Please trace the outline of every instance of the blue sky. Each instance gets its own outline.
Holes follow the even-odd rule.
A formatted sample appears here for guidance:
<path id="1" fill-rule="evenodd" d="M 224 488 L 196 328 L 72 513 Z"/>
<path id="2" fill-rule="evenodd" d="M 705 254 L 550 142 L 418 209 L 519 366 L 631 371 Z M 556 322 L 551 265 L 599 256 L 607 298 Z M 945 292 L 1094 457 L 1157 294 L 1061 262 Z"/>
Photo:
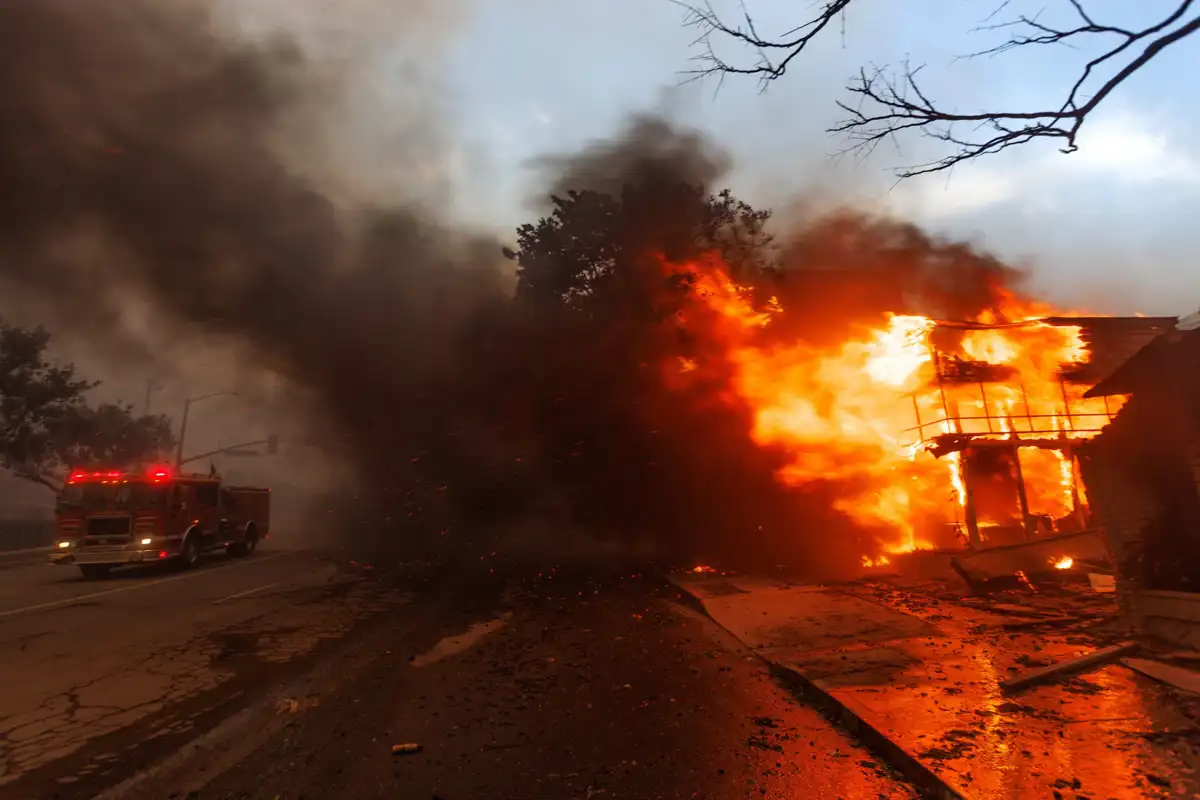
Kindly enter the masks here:
<path id="1" fill-rule="evenodd" d="M 918 159 L 929 142 L 907 142 L 903 154 L 885 146 L 867 161 L 829 158 L 841 143 L 823 131 L 840 116 L 834 105 L 848 76 L 864 63 L 896 63 L 905 57 L 928 64 L 927 87 L 934 96 L 966 110 L 984 95 L 1010 106 L 1050 103 L 1073 77 L 1086 51 L 1044 48 L 973 61 L 955 61 L 953 57 L 997 43 L 997 33 L 969 33 L 997 4 L 997 0 L 959 2 L 862 0 L 862 7 L 848 17 L 844 39 L 835 30 L 764 95 L 751 78 L 727 83 L 714 97 L 713 84 L 680 86 L 682 70 L 688 69 L 695 32 L 681 26 L 682 11 L 667 0 L 479 0 L 465 33 L 456 34 L 444 58 L 458 140 L 450 158 L 460 210 L 481 223 L 505 229 L 532 216 L 525 202 L 538 182 L 529 160 L 548 151 L 571 151 L 587 141 L 613 135 L 631 111 L 669 107 L 678 119 L 707 131 L 736 158 L 729 184 L 750 201 L 784 210 L 797 198 L 856 202 L 913 217 L 935 230 L 977 241 L 1012 260 L 1029 264 L 1039 285 L 1058 298 L 1112 312 L 1187 313 L 1200 306 L 1200 270 L 1191 263 L 1200 245 L 1195 216 L 1200 207 L 1200 148 L 1196 147 L 1197 116 L 1183 76 L 1200 74 L 1200 39 L 1168 52 L 1109 99 L 1081 136 L 1082 152 L 1063 157 L 1050 142 L 1038 143 L 945 173 L 895 184 L 889 169 Z M 1170 2 L 1089 2 L 1088 7 L 1101 19 L 1134 24 L 1147 21 Z M 764 30 L 782 30 L 809 5 L 785 0 L 746 0 Z M 1065 0 L 1011 4 L 1017 12 L 1067 8 Z M 736 4 L 727 1 L 716 8 L 736 11 Z"/>

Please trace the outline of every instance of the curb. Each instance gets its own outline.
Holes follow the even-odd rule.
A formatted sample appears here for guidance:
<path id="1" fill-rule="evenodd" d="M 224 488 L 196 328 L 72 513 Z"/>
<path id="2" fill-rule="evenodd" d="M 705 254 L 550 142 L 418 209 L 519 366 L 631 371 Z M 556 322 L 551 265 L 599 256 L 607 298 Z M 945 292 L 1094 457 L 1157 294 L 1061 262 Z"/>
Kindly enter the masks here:
<path id="1" fill-rule="evenodd" d="M 811 678 L 794 668 L 767 658 L 750 647 L 752 653 L 768 665 L 771 674 L 798 695 L 822 712 L 827 718 L 847 731 L 926 794 L 939 800 L 973 800 L 966 791 L 943 778 L 888 736 L 881 727 L 873 722 L 869 711 L 837 696 L 819 680 Z M 668 581 L 687 596 L 703 607 L 704 600 L 687 587 L 667 576 Z M 710 614 L 705 607 L 704 614 L 733 636 L 738 638 Z"/>

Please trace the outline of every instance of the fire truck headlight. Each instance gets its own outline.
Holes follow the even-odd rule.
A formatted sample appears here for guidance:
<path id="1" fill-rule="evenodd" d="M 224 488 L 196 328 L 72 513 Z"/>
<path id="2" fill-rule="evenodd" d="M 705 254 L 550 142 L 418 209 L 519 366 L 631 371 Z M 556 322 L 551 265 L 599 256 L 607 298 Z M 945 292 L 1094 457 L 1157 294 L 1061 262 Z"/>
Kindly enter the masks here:
<path id="1" fill-rule="evenodd" d="M 140 543 L 143 547 L 152 544 L 153 539 L 148 537 L 140 539 Z"/>
<path id="2" fill-rule="evenodd" d="M 56 546 L 60 549 L 65 549 L 70 547 L 71 543 L 70 541 L 59 541 Z"/>

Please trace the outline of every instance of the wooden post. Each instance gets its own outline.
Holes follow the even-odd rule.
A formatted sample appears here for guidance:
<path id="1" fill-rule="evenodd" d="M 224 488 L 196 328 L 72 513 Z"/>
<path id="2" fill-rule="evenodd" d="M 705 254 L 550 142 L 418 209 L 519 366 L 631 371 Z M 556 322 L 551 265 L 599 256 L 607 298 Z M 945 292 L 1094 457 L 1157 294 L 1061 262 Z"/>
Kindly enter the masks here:
<path id="1" fill-rule="evenodd" d="M 961 457 L 960 461 L 964 491 L 964 514 L 968 532 L 968 544 L 975 549 L 979 549 L 982 544 L 980 535 L 972 485 L 972 472 L 970 466 L 970 448 L 965 448 L 961 451 Z"/>
<path id="2" fill-rule="evenodd" d="M 1060 376 L 1059 380 L 1061 393 L 1064 404 L 1064 410 L 1066 415 L 1067 427 L 1067 431 L 1070 432 L 1074 430 L 1073 419 L 1070 407 L 1068 395 L 1064 379 Z"/>
<path id="3" fill-rule="evenodd" d="M 1029 431 L 1031 434 L 1035 434 L 1034 423 L 1028 399 L 1025 385 L 1023 381 L 1021 381 L 1020 386 L 1023 404 L 1025 409 L 1027 419 L 1029 426 Z"/>
<path id="4" fill-rule="evenodd" d="M 980 390 L 983 409 L 987 429 L 989 433 L 993 433 L 992 421 L 990 415 L 990 411 L 987 400 L 984 382 L 980 380 L 978 384 Z"/>
<path id="5" fill-rule="evenodd" d="M 1023 477 L 1023 473 L 1020 462 L 1020 450 L 1019 439 L 1014 436 L 1013 443 L 1013 453 L 1016 476 L 1017 491 L 1025 538 L 1030 540 L 1033 536 L 1033 526 L 1028 503 L 1028 499 Z"/>

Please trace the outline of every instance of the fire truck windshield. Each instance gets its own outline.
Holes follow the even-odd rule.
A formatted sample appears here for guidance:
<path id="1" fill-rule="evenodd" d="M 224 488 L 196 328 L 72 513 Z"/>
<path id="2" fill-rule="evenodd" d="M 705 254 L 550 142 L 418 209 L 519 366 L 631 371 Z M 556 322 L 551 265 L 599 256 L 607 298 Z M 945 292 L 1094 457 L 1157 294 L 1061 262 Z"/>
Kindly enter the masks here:
<path id="1" fill-rule="evenodd" d="M 117 484 L 93 483 L 75 483 L 66 485 L 59 494 L 58 503 L 59 508 L 82 508 L 100 510 L 156 510 L 162 507 L 168 494 L 168 487 L 163 485 L 153 485 L 145 483 L 132 482 Z"/>

